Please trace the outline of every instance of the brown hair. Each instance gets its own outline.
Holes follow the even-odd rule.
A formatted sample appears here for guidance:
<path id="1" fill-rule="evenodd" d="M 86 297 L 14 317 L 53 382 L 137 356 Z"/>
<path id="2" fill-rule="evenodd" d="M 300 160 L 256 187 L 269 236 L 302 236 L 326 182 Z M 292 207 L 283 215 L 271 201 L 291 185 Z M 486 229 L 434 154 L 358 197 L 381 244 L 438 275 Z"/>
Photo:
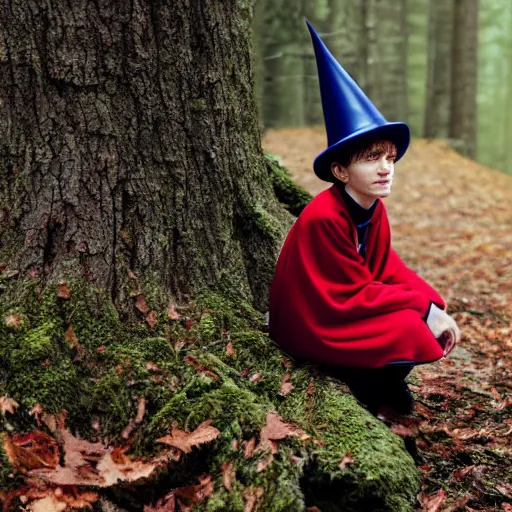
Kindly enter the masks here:
<path id="1" fill-rule="evenodd" d="M 356 161 L 365 158 L 370 153 L 376 151 L 386 153 L 398 152 L 395 144 L 389 140 L 374 140 L 366 138 L 359 138 L 351 144 L 349 150 L 342 152 L 335 156 L 333 162 L 336 162 L 345 167 Z"/>

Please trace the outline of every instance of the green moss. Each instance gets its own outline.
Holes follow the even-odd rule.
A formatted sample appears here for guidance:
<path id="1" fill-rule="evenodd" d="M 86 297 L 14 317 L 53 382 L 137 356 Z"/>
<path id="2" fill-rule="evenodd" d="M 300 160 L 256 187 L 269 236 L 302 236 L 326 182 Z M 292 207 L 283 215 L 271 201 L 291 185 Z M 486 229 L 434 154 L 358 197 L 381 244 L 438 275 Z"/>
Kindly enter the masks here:
<path id="1" fill-rule="evenodd" d="M 2 360 L 0 391 L 22 404 L 9 421 L 20 432 L 37 428 L 27 410 L 37 402 L 48 412 L 68 411 L 68 426 L 85 437 L 92 437 L 91 421 L 99 419 L 102 437 L 115 440 L 136 415 L 139 401 L 145 398 L 146 410 L 143 420 L 132 432 L 132 453 L 141 456 L 156 453 L 162 448 L 154 441 L 175 426 L 191 431 L 203 421 L 210 420 L 221 433 L 214 442 L 196 448 L 179 462 L 179 471 L 170 471 L 162 477 L 168 487 L 195 484 L 199 475 L 212 474 L 216 489 L 205 505 L 207 510 L 244 510 L 243 494 L 249 488 L 263 487 L 264 492 L 258 505 L 262 511 L 302 511 L 306 505 L 316 505 L 322 510 L 362 510 L 368 505 L 373 510 L 409 511 L 417 489 L 417 472 L 400 439 L 358 405 L 342 388 L 325 379 L 315 368 L 297 365 L 287 359 L 262 329 L 262 316 L 244 300 L 227 293 L 206 293 L 182 313 L 188 321 L 169 321 L 160 310 L 158 323 L 152 330 L 143 322 L 121 322 L 110 300 L 101 293 L 78 282 L 67 282 L 72 292 L 69 300 L 57 297 L 56 287 L 46 286 L 41 295 L 37 280 L 20 280 L 0 295 L 0 356 Z M 277 410 L 286 421 L 294 423 L 313 436 L 316 442 L 304 442 L 292 437 L 282 440 L 272 463 L 258 472 L 258 462 L 269 454 L 261 451 L 245 459 L 243 442 L 258 436 L 269 410 Z M 231 493 L 222 486 L 222 462 L 233 463 L 237 479 Z M 19 328 L 8 327 L 1 319 L 12 310 L 24 318 Z M 344 470 L 338 468 L 342 457 L 350 450 L 355 462 Z M 10 479 L 11 469 L 1 459 L 0 484 Z M 285 374 L 295 388 L 285 396 L 279 393 Z M 72 324 L 79 347 L 67 343 L 64 335 Z M 306 392 L 312 378 L 314 382 L 314 395 Z M 226 351 L 229 342 L 233 345 L 234 353 Z"/>
<path id="2" fill-rule="evenodd" d="M 292 181 L 289 171 L 280 165 L 277 159 L 273 155 L 265 154 L 266 159 L 267 169 L 270 175 L 276 196 L 281 204 L 294 216 L 298 216 L 307 204 L 311 201 L 312 197 L 309 193 Z"/>

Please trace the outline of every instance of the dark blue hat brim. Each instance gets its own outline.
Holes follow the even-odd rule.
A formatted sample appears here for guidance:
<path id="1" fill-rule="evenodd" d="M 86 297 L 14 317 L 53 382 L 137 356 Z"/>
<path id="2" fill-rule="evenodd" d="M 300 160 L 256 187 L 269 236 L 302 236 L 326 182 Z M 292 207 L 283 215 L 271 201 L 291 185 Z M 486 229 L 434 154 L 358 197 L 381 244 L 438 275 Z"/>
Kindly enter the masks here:
<path id="1" fill-rule="evenodd" d="M 362 136 L 368 137 L 374 140 L 390 140 L 397 146 L 397 162 L 405 153 L 410 143 L 410 130 L 406 123 L 399 122 L 391 122 L 372 128 L 364 128 L 355 132 L 332 145 L 316 157 L 314 164 L 314 170 L 317 176 L 324 181 L 333 182 L 334 178 L 331 172 L 331 164 L 336 161 L 339 156 L 345 149 L 349 150 L 350 145 L 356 139 Z"/>

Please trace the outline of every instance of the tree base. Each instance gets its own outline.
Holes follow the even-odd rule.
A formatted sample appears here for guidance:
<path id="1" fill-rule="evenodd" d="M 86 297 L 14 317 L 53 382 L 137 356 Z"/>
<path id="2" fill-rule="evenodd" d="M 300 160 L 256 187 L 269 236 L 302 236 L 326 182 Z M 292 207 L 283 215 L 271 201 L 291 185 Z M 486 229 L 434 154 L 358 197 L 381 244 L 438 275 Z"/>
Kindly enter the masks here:
<path id="1" fill-rule="evenodd" d="M 4 415 L 4 426 L 8 433 L 32 431 L 38 427 L 28 411 L 37 403 L 50 415 L 66 409 L 68 428 L 91 440 L 109 440 L 109 444 L 129 443 L 120 435 L 137 415 L 137 404 L 145 398 L 145 415 L 129 434 L 130 453 L 137 457 L 149 457 L 162 448 L 155 440 L 167 434 L 173 426 L 190 431 L 207 419 L 222 433 L 214 443 L 200 446 L 135 492 L 119 487 L 108 490 L 108 498 L 127 510 L 142 510 L 142 504 L 154 503 L 172 488 L 195 484 L 199 475 L 212 475 L 215 489 L 204 505 L 208 511 L 244 510 L 248 489 L 262 489 L 256 500 L 259 511 L 301 511 L 307 506 L 318 506 L 322 512 L 360 510 L 411 511 L 418 488 L 418 472 L 401 439 L 356 403 L 341 385 L 327 378 L 312 367 L 293 365 L 262 330 L 261 314 L 243 301 L 214 294 L 204 295 L 185 308 L 152 313 L 151 304 L 142 305 L 141 298 L 135 298 L 141 322 L 121 323 L 111 302 L 99 292 L 79 282 L 42 289 L 38 278 L 12 281 L 0 297 L 1 372 L 0 393 L 21 404 L 15 414 Z M 277 451 L 268 463 L 268 450 L 257 451 L 247 456 L 247 443 L 254 437 L 258 441 L 268 412 L 275 409 L 284 420 L 304 430 L 311 438 L 288 437 L 278 442 Z M 0 451 L 0 487 L 13 489 L 20 486 L 24 476 L 15 474 Z M 224 486 L 221 468 L 224 461 L 233 465 L 236 477 L 230 491 Z"/>

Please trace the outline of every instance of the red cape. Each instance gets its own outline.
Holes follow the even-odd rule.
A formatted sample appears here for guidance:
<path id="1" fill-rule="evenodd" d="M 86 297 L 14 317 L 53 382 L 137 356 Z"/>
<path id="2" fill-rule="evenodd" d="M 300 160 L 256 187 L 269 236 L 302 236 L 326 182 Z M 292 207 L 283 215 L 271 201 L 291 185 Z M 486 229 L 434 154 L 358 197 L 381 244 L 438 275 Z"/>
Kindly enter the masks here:
<path id="1" fill-rule="evenodd" d="M 445 303 L 438 293 L 414 272 L 407 267 L 391 247 L 390 228 L 384 204 L 379 199 L 368 229 L 365 261 L 357 252 L 357 230 L 351 219 L 342 195 L 335 185 L 314 198 L 301 214 L 289 232 L 279 257 L 270 295 L 270 335 L 290 355 L 319 364 L 372 368 L 379 367 L 389 363 L 406 361 L 418 364 L 440 359 L 444 353 L 424 321 L 432 302 L 443 308 Z"/>

